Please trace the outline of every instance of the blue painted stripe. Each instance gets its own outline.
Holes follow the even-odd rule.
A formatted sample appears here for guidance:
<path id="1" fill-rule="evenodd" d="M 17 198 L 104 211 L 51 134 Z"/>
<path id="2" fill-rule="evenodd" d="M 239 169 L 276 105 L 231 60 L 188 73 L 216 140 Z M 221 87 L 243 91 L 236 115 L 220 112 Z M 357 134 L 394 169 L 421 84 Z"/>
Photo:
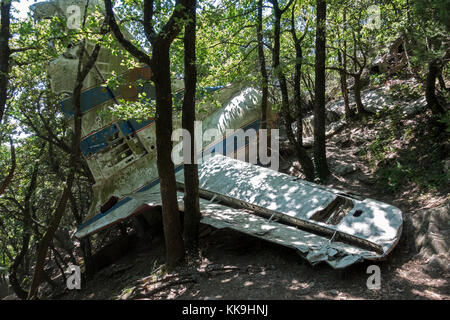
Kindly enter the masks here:
<path id="1" fill-rule="evenodd" d="M 106 139 L 114 134 L 119 132 L 119 127 L 115 124 L 112 125 L 93 134 L 84 139 L 80 143 L 80 148 L 82 152 L 85 157 L 89 157 L 95 153 L 107 147 L 108 147 L 108 142 L 107 144 Z"/>
<path id="2" fill-rule="evenodd" d="M 109 101 L 113 101 L 114 97 L 119 97 L 122 95 L 120 89 L 113 90 L 106 86 L 98 86 L 86 90 L 81 93 L 80 100 L 81 112 L 85 113 L 102 104 Z M 68 117 L 74 116 L 73 98 L 71 95 L 69 98 L 65 99 L 60 102 L 62 112 Z M 137 87 L 138 94 L 145 92 L 147 97 L 154 99 L 155 97 L 155 89 L 153 85 L 147 82 Z M 225 87 L 223 86 L 217 86 L 215 87 L 211 87 L 199 88 L 197 91 L 197 96 L 196 100 L 203 98 L 207 93 L 214 92 Z M 174 107 L 177 109 L 181 108 L 182 101 L 184 94 L 184 90 L 174 93 Z"/>
<path id="3" fill-rule="evenodd" d="M 81 93 L 80 100 L 81 112 L 84 113 L 88 111 L 94 107 L 99 105 L 114 98 L 114 94 L 113 94 L 112 90 L 107 87 L 103 86 L 91 88 Z M 61 102 L 61 110 L 65 115 L 70 117 L 74 115 L 73 96 L 70 97 L 62 101 Z"/>
<path id="4" fill-rule="evenodd" d="M 109 146 L 107 139 L 120 131 L 126 136 L 132 133 L 136 132 L 145 127 L 153 123 L 153 120 L 141 120 L 141 121 L 132 119 L 127 121 L 121 120 L 111 125 L 88 136 L 82 140 L 80 144 L 80 148 L 82 152 L 85 157 L 89 157 L 102 150 Z"/>
<path id="5" fill-rule="evenodd" d="M 243 145 L 238 145 L 239 141 L 235 143 L 235 138 L 236 134 L 233 134 L 220 141 L 219 141 L 212 146 L 204 150 L 203 153 L 204 154 L 208 152 L 211 153 L 218 149 L 217 147 L 220 145 L 225 146 L 224 151 L 228 146 L 230 153 L 240 149 L 248 144 L 248 140 L 246 138 Z M 131 198 L 127 197 L 117 202 L 114 206 L 104 213 L 100 213 L 96 215 L 90 219 L 82 223 L 77 229 L 77 232 L 115 210 L 121 206 L 133 199 Z M 148 184 L 144 186 L 136 192 L 143 192 L 149 190 L 160 183 L 160 178 L 156 178 Z M 242 129 L 247 130 L 252 128 L 258 130 L 260 126 L 260 120 L 257 120 L 244 126 Z M 176 173 L 183 169 L 183 164 L 178 165 L 180 166 L 175 167 L 175 173 Z M 223 154 L 229 154 L 228 152 Z M 229 148 L 232 146 L 234 148 Z"/>
<path id="6" fill-rule="evenodd" d="M 80 100 L 81 112 L 85 113 L 94 108 L 104 103 L 109 101 L 113 101 L 114 97 L 120 97 L 122 94 L 119 88 L 115 90 L 105 86 L 98 86 L 86 90 L 81 93 Z M 62 112 L 68 117 L 72 117 L 74 115 L 73 96 L 72 96 L 60 102 Z M 155 90 L 154 86 L 147 82 L 143 85 L 137 86 L 137 90 L 138 94 L 145 92 L 147 97 L 154 99 L 155 95 Z"/>
<path id="7" fill-rule="evenodd" d="M 224 88 L 226 86 L 212 86 L 210 87 L 206 87 L 202 89 L 206 91 L 209 92 L 214 92 Z"/>
<path id="8" fill-rule="evenodd" d="M 132 132 L 136 132 L 140 130 L 145 127 L 154 122 L 154 120 L 141 120 L 131 119 L 126 121 L 128 122 L 128 123 L 131 128 Z"/>

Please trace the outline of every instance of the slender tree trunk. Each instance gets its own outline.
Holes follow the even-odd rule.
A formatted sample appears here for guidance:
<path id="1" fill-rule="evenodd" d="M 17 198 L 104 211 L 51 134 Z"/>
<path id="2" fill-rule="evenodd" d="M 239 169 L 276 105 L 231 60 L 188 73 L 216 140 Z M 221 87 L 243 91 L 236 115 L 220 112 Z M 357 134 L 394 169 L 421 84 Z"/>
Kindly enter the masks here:
<path id="1" fill-rule="evenodd" d="M 314 144 L 313 148 L 314 158 L 317 174 L 322 181 L 326 180 L 330 173 L 329 170 L 326 157 L 325 121 L 325 71 L 326 49 L 326 31 L 325 27 L 326 15 L 326 0 L 316 0 L 317 20 L 316 24 L 315 67 L 315 95 L 314 118 Z"/>
<path id="2" fill-rule="evenodd" d="M 258 0 L 257 17 L 257 33 L 258 55 L 259 63 L 262 80 L 261 83 L 262 92 L 261 109 L 261 129 L 267 129 L 267 117 L 268 95 L 268 77 L 266 67 L 266 61 L 264 53 L 263 34 L 263 21 L 262 12 L 263 2 L 262 0 Z"/>
<path id="3" fill-rule="evenodd" d="M 310 160 L 305 150 L 297 142 L 292 127 L 293 120 L 290 112 L 289 103 L 289 98 L 286 78 L 281 68 L 280 61 L 280 47 L 281 17 L 283 12 L 279 7 L 277 1 L 273 1 L 275 18 L 274 25 L 274 42 L 272 55 L 274 72 L 279 82 L 282 98 L 282 105 L 281 110 L 285 128 L 288 139 L 295 151 L 307 180 L 314 180 L 314 168 L 308 160 Z"/>
<path id="4" fill-rule="evenodd" d="M 281 69 L 280 60 L 280 31 L 281 29 L 280 24 L 282 12 L 276 3 L 274 6 L 274 13 L 275 17 L 274 26 L 274 40 L 272 56 L 274 73 L 277 78 L 279 82 L 281 93 L 282 99 L 281 110 L 285 128 L 289 141 L 295 141 L 295 137 L 293 133 L 292 126 L 293 119 L 292 119 L 289 108 L 289 99 L 286 79 Z"/>
<path id="5" fill-rule="evenodd" d="M 354 91 L 355 101 L 357 108 L 358 113 L 361 115 L 365 113 L 364 105 L 363 104 L 361 98 L 361 72 L 360 74 L 359 72 L 354 75 Z"/>
<path id="6" fill-rule="evenodd" d="M 186 249 L 192 254 L 197 254 L 199 226 L 201 216 L 199 204 L 199 191 L 198 166 L 196 163 L 197 151 L 195 147 L 195 130 L 195 99 L 197 78 L 196 57 L 195 44 L 196 46 L 196 0 L 190 0 L 188 4 L 188 9 L 190 20 L 186 25 L 184 38 L 185 88 L 182 111 L 182 127 L 189 132 L 191 139 L 190 150 L 191 160 L 189 164 L 184 163 L 184 175 L 185 187 L 184 206 L 185 210 L 184 215 L 184 239 Z"/>
<path id="7" fill-rule="evenodd" d="M 69 194 L 74 178 L 74 172 L 75 170 L 71 168 L 71 171 L 68 176 L 66 182 L 66 186 L 62 194 L 57 208 L 48 228 L 38 246 L 38 250 L 35 267 L 34 273 L 28 297 L 28 299 L 38 299 L 38 289 L 42 279 L 42 275 L 48 250 L 54 235 L 59 225 L 61 219 L 65 211 L 67 201 L 68 201 Z"/>
<path id="8" fill-rule="evenodd" d="M 156 133 L 157 155 L 157 163 L 161 189 L 162 209 L 166 249 L 167 263 L 168 268 L 171 269 L 184 259 L 185 250 L 182 237 L 181 223 L 178 208 L 176 182 L 174 171 L 174 163 L 172 162 L 171 155 L 173 143 L 171 139 L 172 131 L 172 98 L 170 74 L 170 59 L 169 54 L 170 44 L 164 42 L 154 43 L 152 55 L 152 76 L 155 84 L 156 100 Z"/>
<path id="9" fill-rule="evenodd" d="M 294 104 L 296 116 L 297 128 L 297 133 L 294 141 L 291 141 L 294 145 L 297 157 L 304 171 L 305 176 L 308 181 L 314 181 L 314 164 L 303 146 L 303 115 L 301 95 L 301 82 L 303 55 L 301 44 L 306 33 L 306 26 L 303 36 L 298 40 L 295 29 L 294 14 L 295 4 L 292 9 L 291 24 L 291 33 L 293 37 L 296 56 L 294 79 Z"/>
<path id="10" fill-rule="evenodd" d="M 83 81 L 94 66 L 101 48 L 99 43 L 96 44 L 84 67 L 83 64 L 83 57 L 85 50 L 85 40 L 83 40 L 81 53 L 79 58 L 76 82 L 73 94 L 74 116 L 74 131 L 72 139 L 72 147 L 70 161 L 70 168 L 62 194 L 60 198 L 59 202 L 49 226 L 46 231 L 38 246 L 36 261 L 34 272 L 28 295 L 28 299 L 37 299 L 40 285 L 44 272 L 45 262 L 48 251 L 66 208 L 67 203 L 71 194 L 71 191 L 80 154 L 81 128 L 82 115 L 81 110 L 81 91 L 83 87 Z M 86 3 L 83 27 L 84 27 L 86 16 L 87 5 Z"/>
<path id="11" fill-rule="evenodd" d="M 343 49 L 344 51 L 344 57 L 342 57 L 342 55 L 338 50 L 338 59 L 342 70 L 339 71 L 340 81 L 341 90 L 344 102 L 344 106 L 345 114 L 346 119 L 349 120 L 352 116 L 349 104 L 349 99 L 347 83 L 346 61 L 345 53 L 345 49 Z"/>
<path id="12" fill-rule="evenodd" d="M 9 137 L 10 141 L 11 164 L 8 175 L 7 176 L 4 181 L 0 184 L 0 195 L 2 195 L 8 186 L 11 181 L 12 181 L 16 167 L 16 159 L 15 148 L 14 143 L 11 137 Z"/>
<path id="13" fill-rule="evenodd" d="M 172 132 L 172 97 L 170 73 L 170 60 L 169 53 L 171 44 L 182 28 L 179 21 L 186 16 L 187 0 L 177 0 L 175 9 L 167 22 L 162 28 L 159 34 L 156 34 L 153 28 L 153 0 L 144 0 L 144 29 L 147 39 L 152 45 L 152 57 L 150 58 L 146 53 L 135 46 L 124 37 L 115 19 L 111 0 L 104 0 L 107 20 L 112 32 L 119 43 L 132 55 L 141 62 L 151 67 L 152 71 L 152 80 L 155 84 L 156 106 L 156 117 L 155 121 L 156 127 L 157 163 L 160 181 L 166 249 L 167 265 L 170 270 L 184 259 L 184 246 L 180 218 L 178 210 L 176 183 L 173 163 L 171 158 L 172 146 L 171 136 Z"/>
<path id="14" fill-rule="evenodd" d="M 294 86 L 293 90 L 294 94 L 294 104 L 296 115 L 297 124 L 297 128 L 296 143 L 299 148 L 303 148 L 303 114 L 301 96 L 301 82 L 303 58 L 303 53 L 301 43 L 303 39 L 306 34 L 308 23 L 306 23 L 304 33 L 299 40 L 297 36 L 295 28 L 295 3 L 292 8 L 291 21 L 291 34 L 293 39 L 296 56 L 295 63 L 294 82 Z"/>
<path id="15" fill-rule="evenodd" d="M 94 65 L 100 50 L 100 45 L 96 44 L 90 57 L 84 67 L 82 67 L 83 54 L 81 55 L 79 65 L 76 84 L 73 95 L 74 103 L 74 133 L 72 141 L 72 152 L 70 162 L 70 170 L 66 180 L 66 183 L 59 202 L 49 226 L 39 244 L 34 273 L 28 297 L 30 299 L 36 299 L 38 295 L 38 291 L 41 280 L 47 254 L 49 247 L 63 215 L 65 211 L 67 202 L 70 195 L 80 153 L 81 127 L 81 103 L 80 98 L 84 80 Z"/>
<path id="16" fill-rule="evenodd" d="M 343 43 L 342 64 L 341 66 L 344 72 L 341 72 L 340 74 L 341 88 L 344 101 L 345 114 L 347 119 L 350 119 L 352 115 L 352 112 L 350 108 L 349 99 L 349 95 L 347 83 L 347 42 L 344 38 Z M 345 9 L 343 15 L 343 19 L 344 27 L 345 27 L 347 19 L 346 18 L 346 13 Z"/>
<path id="17" fill-rule="evenodd" d="M 28 251 L 29 243 L 31 235 L 29 232 L 24 232 L 24 236 L 22 242 L 22 246 L 21 250 L 14 260 L 10 268 L 9 275 L 9 281 L 12 288 L 18 298 L 23 300 L 27 299 L 28 292 L 23 289 L 18 279 L 17 272 L 20 265 L 21 265 L 24 258 Z"/>
<path id="18" fill-rule="evenodd" d="M 347 77 L 346 72 L 339 71 L 340 77 L 340 81 L 341 91 L 343 96 L 344 104 L 345 116 L 348 121 L 351 117 L 351 110 L 349 104 L 349 98 L 347 84 Z"/>
<path id="19" fill-rule="evenodd" d="M 9 279 L 11 285 L 13 289 L 16 294 L 20 299 L 24 300 L 28 297 L 28 292 L 24 290 L 21 286 L 17 277 L 17 272 L 19 267 L 23 262 L 27 254 L 32 233 L 31 201 L 31 198 L 36 186 L 38 171 L 39 166 L 37 164 L 33 169 L 33 171 L 26 195 L 24 200 L 23 217 L 23 234 L 22 245 L 21 249 L 19 253 L 15 258 L 10 268 L 10 272 Z"/>
<path id="20" fill-rule="evenodd" d="M 301 97 L 301 73 L 302 61 L 301 63 L 302 55 L 302 50 L 299 44 L 295 43 L 296 55 L 296 59 L 294 77 L 294 86 L 293 90 L 294 96 L 294 104 L 296 116 L 297 127 L 297 131 L 296 140 L 298 148 L 303 148 L 303 125 L 302 121 L 303 119 L 303 115 Z"/>
<path id="21" fill-rule="evenodd" d="M 80 240 L 81 251 L 82 249 L 83 260 L 85 267 L 85 274 L 87 278 L 91 278 L 94 275 L 95 271 L 92 256 L 92 250 L 90 238 L 89 236 L 85 237 Z"/>
<path id="22" fill-rule="evenodd" d="M 0 123 L 1 125 L 5 112 L 8 92 L 9 70 L 9 60 L 11 52 L 9 47 L 10 29 L 10 18 L 11 0 L 1 0 L 0 17 L 1 17 L 0 38 Z M 11 154 L 11 165 L 10 172 L 2 183 L 0 183 L 0 195 L 4 192 L 13 178 L 16 165 L 14 144 L 10 136 Z"/>
<path id="23" fill-rule="evenodd" d="M 436 79 L 441 71 L 442 69 L 442 60 L 438 58 L 439 59 L 434 59 L 430 61 L 428 67 L 428 71 L 426 79 L 426 88 L 425 95 L 428 107 L 432 110 L 433 114 L 437 115 L 441 115 L 446 111 L 439 101 L 436 95 Z"/>
<path id="24" fill-rule="evenodd" d="M 91 245 L 90 236 L 85 236 L 80 241 L 80 246 L 83 258 L 85 269 L 84 273 L 86 278 L 90 279 L 95 273 L 92 256 L 92 250 Z M 69 198 L 72 208 L 71 207 L 77 225 L 81 225 L 83 217 L 82 213 L 82 209 L 77 206 L 75 198 L 72 193 Z"/>
<path id="25" fill-rule="evenodd" d="M 51 251 L 50 252 L 50 259 L 51 257 L 51 252 L 53 252 L 53 259 L 59 270 L 63 279 L 64 283 L 66 283 L 66 280 L 65 269 L 67 269 L 67 265 L 61 255 L 54 246 L 53 242 L 50 246 Z M 44 279 L 53 287 L 51 288 L 55 287 L 55 284 L 50 275 L 47 274 L 44 269 Z"/>
<path id="26" fill-rule="evenodd" d="M 6 107 L 7 95 L 7 90 L 9 74 L 9 64 L 10 52 L 9 44 L 10 32 L 10 18 L 11 0 L 2 0 L 1 3 L 0 14 L 1 18 L 0 39 L 0 125 L 3 119 Z"/>

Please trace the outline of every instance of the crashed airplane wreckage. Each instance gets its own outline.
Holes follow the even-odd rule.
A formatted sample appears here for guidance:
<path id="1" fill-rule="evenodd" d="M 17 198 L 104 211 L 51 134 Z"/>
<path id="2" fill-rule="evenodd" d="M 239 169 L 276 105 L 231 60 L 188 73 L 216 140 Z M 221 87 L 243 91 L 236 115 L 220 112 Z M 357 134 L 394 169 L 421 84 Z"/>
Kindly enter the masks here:
<path id="1" fill-rule="evenodd" d="M 337 270 L 364 260 L 379 260 L 385 258 L 398 242 L 402 231 L 402 212 L 396 207 L 370 199 L 365 199 L 334 189 L 312 183 L 260 166 L 234 159 L 238 152 L 248 151 L 249 139 L 236 139 L 236 133 L 227 134 L 229 129 L 258 130 L 260 125 L 260 91 L 250 86 L 235 84 L 224 88 L 207 88 L 222 107 L 218 109 L 210 106 L 206 115 L 197 115 L 202 122 L 201 134 L 206 135 L 209 129 L 215 129 L 221 134 L 202 141 L 200 155 L 208 154 L 199 165 L 201 222 L 219 229 L 228 228 L 284 246 L 295 249 L 312 264 L 325 262 Z M 126 71 L 120 65 L 121 57 L 113 56 L 109 50 L 102 48 L 95 67 L 87 77 L 81 97 L 82 121 L 82 133 L 81 150 L 96 181 L 93 187 L 94 197 L 88 216 L 79 227 L 75 235 L 80 238 L 93 234 L 132 216 L 143 214 L 146 219 L 155 212 L 153 208 L 161 205 L 156 156 L 155 126 L 153 120 L 120 120 L 104 113 L 119 99 L 136 102 L 138 94 L 144 92 L 150 98 L 154 96 L 154 88 L 150 82 L 151 70 L 145 67 Z M 48 65 L 52 88 L 55 93 L 72 93 L 78 64 L 77 52 L 83 49 L 78 46 L 73 46 Z M 115 89 L 109 88 L 103 84 L 113 71 L 117 74 L 122 73 L 128 84 Z M 179 189 L 178 196 L 180 211 L 183 211 L 183 166 L 179 163 L 176 167 L 176 177 Z M 70 96 L 61 102 L 62 112 L 68 118 L 74 117 L 73 102 Z M 174 92 L 182 92 L 182 81 L 174 81 L 173 86 Z M 180 127 L 180 120 L 174 117 L 174 128 Z M 92 44 L 87 43 L 87 53 L 92 49 Z M 269 119 L 274 120 L 274 114 L 269 112 Z M 271 139 L 275 145 L 278 141 Z"/>

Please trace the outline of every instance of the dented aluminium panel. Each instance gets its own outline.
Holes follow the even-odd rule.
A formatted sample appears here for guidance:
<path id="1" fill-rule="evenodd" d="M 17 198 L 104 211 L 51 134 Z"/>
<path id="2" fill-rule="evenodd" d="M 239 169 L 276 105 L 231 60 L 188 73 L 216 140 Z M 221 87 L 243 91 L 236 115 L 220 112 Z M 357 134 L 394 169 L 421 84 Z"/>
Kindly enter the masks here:
<path id="1" fill-rule="evenodd" d="M 237 205 L 252 210 L 271 219 L 275 219 L 313 232 L 327 234 L 333 236 L 335 240 L 339 239 L 343 242 L 347 242 L 367 248 L 381 254 L 387 253 L 400 236 L 402 224 L 402 215 L 400 210 L 392 206 L 370 199 L 359 200 L 351 197 L 337 190 L 312 183 L 272 170 L 229 158 L 217 155 L 202 165 L 199 173 L 200 185 L 203 197 L 214 196 L 223 202 Z M 178 174 L 177 179 L 181 180 L 182 176 Z"/>
<path id="2" fill-rule="evenodd" d="M 313 264 L 325 262 L 334 268 L 340 269 L 364 260 L 380 260 L 387 256 L 397 243 L 402 231 L 402 214 L 400 210 L 392 206 L 371 199 L 357 200 L 337 190 L 320 186 L 265 168 L 219 155 L 215 155 L 199 166 L 202 223 L 221 229 L 228 228 L 297 250 L 300 255 Z M 138 209 L 146 205 L 153 206 L 161 205 L 159 185 L 154 188 L 128 195 Z M 177 174 L 177 181 L 182 189 L 183 183 L 183 174 L 180 170 Z M 178 192 L 179 208 L 183 211 L 183 192 Z"/>
<path id="3" fill-rule="evenodd" d="M 325 261 L 335 267 L 344 267 L 351 261 L 360 261 L 364 259 L 382 259 L 396 246 L 402 231 L 402 213 L 398 208 L 370 199 L 359 200 L 337 190 L 310 183 L 285 174 L 237 160 L 217 155 L 202 165 L 199 172 L 200 192 L 203 197 L 213 199 L 227 205 L 249 209 L 269 223 L 277 222 L 270 230 L 259 237 L 270 239 L 272 234 L 276 235 L 275 239 L 292 240 L 292 228 L 298 230 L 300 239 L 308 235 L 310 249 L 305 257 L 311 262 Z M 335 261 L 338 256 L 340 260 L 345 258 L 346 263 Z M 183 177 L 177 173 L 177 180 L 182 181 Z M 261 232 L 268 226 L 263 224 Z"/>

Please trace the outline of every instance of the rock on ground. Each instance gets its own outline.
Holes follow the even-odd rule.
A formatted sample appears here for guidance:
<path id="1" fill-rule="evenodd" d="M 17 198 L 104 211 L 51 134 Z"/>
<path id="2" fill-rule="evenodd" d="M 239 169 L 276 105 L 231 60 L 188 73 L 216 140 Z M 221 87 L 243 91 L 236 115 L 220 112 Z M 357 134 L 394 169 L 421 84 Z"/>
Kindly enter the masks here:
<path id="1" fill-rule="evenodd" d="M 450 245 L 450 216 L 449 211 L 450 205 L 450 201 L 445 204 L 446 205 L 416 212 L 412 218 L 412 223 L 416 233 L 415 241 L 415 245 L 420 257 L 424 258 L 426 262 L 426 269 L 433 270 L 441 270 L 445 272 L 449 272 L 449 267 L 450 257 L 449 253 Z"/>

